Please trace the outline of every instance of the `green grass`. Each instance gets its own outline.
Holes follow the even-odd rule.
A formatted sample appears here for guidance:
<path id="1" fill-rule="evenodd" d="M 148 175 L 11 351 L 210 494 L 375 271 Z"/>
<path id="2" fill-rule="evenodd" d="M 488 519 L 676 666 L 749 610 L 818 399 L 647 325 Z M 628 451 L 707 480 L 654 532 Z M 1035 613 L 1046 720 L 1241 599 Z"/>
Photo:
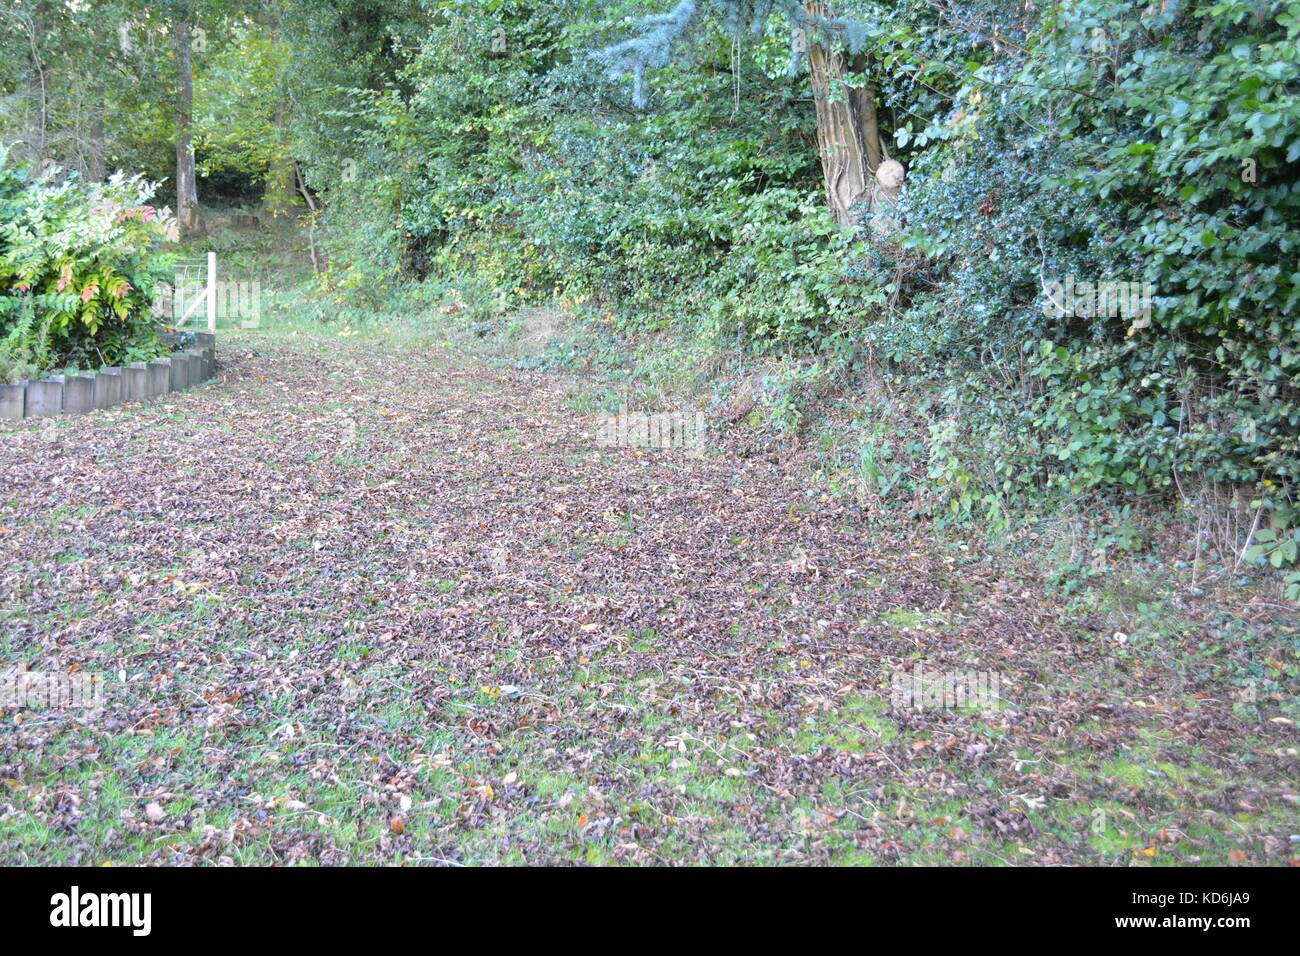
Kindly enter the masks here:
<path id="1" fill-rule="evenodd" d="M 142 457 L 156 444 L 175 457 L 202 430 L 220 435 L 217 456 L 239 453 L 253 411 L 277 439 L 210 474 L 197 456 L 133 482 L 168 492 L 157 513 L 148 494 L 125 503 L 80 479 L 47 508 L 13 497 L 0 502 L 0 524 L 27 536 L 25 558 L 6 557 L 18 594 L 0 605 L 0 664 L 62 662 L 110 673 L 113 724 L 13 711 L 0 714 L 0 860 L 7 863 L 158 864 L 834 863 L 847 865 L 1281 863 L 1294 827 L 1294 728 L 1295 636 L 1266 617 L 1191 608 L 1157 576 L 1063 595 L 981 548 L 890 526 L 883 537 L 821 511 L 817 497 L 777 500 L 751 524 L 725 509 L 732 487 L 769 494 L 768 473 L 742 483 L 737 462 L 707 463 L 673 487 L 676 502 L 708 483 L 710 496 L 680 514 L 640 489 L 676 479 L 653 462 L 567 449 L 553 473 L 526 474 L 540 430 L 509 416 L 457 430 L 417 403 L 525 402 L 545 380 L 498 381 L 497 372 L 445 362 L 452 330 L 417 320 L 341 338 L 307 323 L 272 324 L 228 347 L 264 349 L 313 369 L 320 356 L 367 374 L 376 339 L 441 356 L 409 407 L 332 399 L 317 409 L 244 380 L 245 398 L 214 388 L 179 411 L 149 405 L 121 431 Z M 889 706 L 888 674 L 901 663 L 1006 671 L 1007 712 L 897 712 Z M 651 573 L 623 584 L 628 567 L 663 569 L 678 536 L 712 515 L 723 516 L 706 540 L 721 548 L 671 585 Z M 807 554 L 819 576 L 789 572 L 792 549 L 772 528 L 832 528 Z M 248 474 L 249 485 L 228 495 L 249 508 L 225 513 L 190 489 Z M 600 412 L 617 393 L 556 392 L 548 412 Z M 367 451 L 339 450 L 327 415 L 344 409 Z M 638 491 L 604 500 L 601 477 L 631 478 Z M 487 557 L 510 530 L 509 562 L 498 572 Z M 724 594 L 710 561 L 736 561 Z M 472 519 L 465 501 L 500 493 Z"/>

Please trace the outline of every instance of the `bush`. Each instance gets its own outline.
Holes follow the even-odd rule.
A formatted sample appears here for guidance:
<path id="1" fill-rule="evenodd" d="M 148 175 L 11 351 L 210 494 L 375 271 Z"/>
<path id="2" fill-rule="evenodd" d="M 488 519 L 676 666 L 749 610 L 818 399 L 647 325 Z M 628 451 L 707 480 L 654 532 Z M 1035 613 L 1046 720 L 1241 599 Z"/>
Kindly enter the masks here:
<path id="1" fill-rule="evenodd" d="M 625 332 L 664 331 L 753 353 L 782 352 L 794 368 L 884 368 L 900 394 L 923 395 L 928 421 L 905 441 L 876 442 L 853 459 L 873 484 L 907 488 L 931 510 L 1003 523 L 1015 512 L 1082 494 L 1122 509 L 1138 496 L 1195 497 L 1196 488 L 1232 484 L 1256 544 L 1247 557 L 1284 565 L 1294 560 L 1296 475 L 1300 465 L 1300 329 L 1295 252 L 1300 246 L 1300 195 L 1289 171 L 1300 156 L 1300 6 L 1283 0 L 1168 3 L 1137 9 L 1121 0 L 1056 0 L 1030 7 L 1013 0 L 973 0 L 950 12 L 923 0 L 835 5 L 870 34 L 871 76 L 890 150 L 910 171 L 900 208 L 905 227 L 886 242 L 840 232 L 825 215 L 813 117 L 802 81 L 782 74 L 790 37 L 777 25 L 741 44 L 711 21 L 689 35 L 675 64 L 657 72 L 648 109 L 606 78 L 588 53 L 628 28 L 625 16 L 665 5 L 501 2 L 493 15 L 508 43 L 494 51 L 470 0 L 445 3 L 401 75 L 401 90 L 357 91 L 340 130 L 369 170 L 389 173 L 382 190 L 364 175 L 337 201 L 339 276 L 352 269 L 366 288 L 393 274 L 475 274 L 487 312 L 557 295 L 603 306 Z M 1073 277 L 1089 285 L 1122 281 L 1153 292 L 1136 310 L 1054 307 Z M 797 377 L 774 384 L 773 417 L 799 432 L 822 391 Z"/>
<path id="2" fill-rule="evenodd" d="M 0 205 L 4 211 L 0 234 L 0 356 L 12 366 L 32 366 L 37 371 L 76 366 L 93 368 L 151 357 L 160 350 L 151 315 L 151 292 L 165 276 L 159 247 L 163 241 L 175 238 L 175 226 L 167 212 L 148 205 L 155 184 L 118 174 L 105 184 L 86 183 L 73 175 L 57 185 L 47 178 L 27 180 L 0 155 Z M 16 367 L 10 367 L 5 374 L 15 378 Z"/>
<path id="3" fill-rule="evenodd" d="M 1040 452 L 1026 457 L 991 438 L 980 452 L 1035 475 L 1037 487 L 1120 498 L 1154 492 L 1171 495 L 1223 481 L 1243 488 L 1242 505 L 1259 515 L 1268 541 L 1295 541 L 1294 499 L 1300 458 L 1300 329 L 1295 252 L 1300 246 L 1300 199 L 1289 167 L 1300 155 L 1300 106 L 1295 81 L 1300 53 L 1300 6 L 1236 1 L 1145 9 L 1105 0 L 1045 7 L 1037 23 L 1002 47 L 953 38 L 945 70 L 962 78 L 949 111 L 913 158 L 913 185 L 904 202 L 911 230 L 904 243 L 928 256 L 900 308 L 869 333 L 898 376 L 913 377 L 937 365 L 955 382 L 982 366 L 988 383 L 997 383 Z M 1140 315 L 1051 308 L 1052 285 L 1070 278 L 1147 283 L 1153 294 L 1150 311 Z M 964 414 L 990 426 L 1005 416 L 981 413 L 1005 403 L 972 401 Z M 1296 549 L 1288 545 L 1250 555 L 1286 564 Z M 1004 492 L 1000 481 L 980 489 L 986 497 Z"/>

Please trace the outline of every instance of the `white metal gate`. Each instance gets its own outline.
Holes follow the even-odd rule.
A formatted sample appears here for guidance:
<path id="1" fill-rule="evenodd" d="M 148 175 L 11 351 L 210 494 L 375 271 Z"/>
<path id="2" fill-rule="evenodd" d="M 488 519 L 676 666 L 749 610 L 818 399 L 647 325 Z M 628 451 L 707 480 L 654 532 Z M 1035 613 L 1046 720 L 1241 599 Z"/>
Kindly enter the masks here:
<path id="1" fill-rule="evenodd" d="M 215 333 L 217 324 L 217 269 L 215 252 L 209 252 L 206 257 L 178 259 L 175 263 L 175 275 L 172 292 L 171 314 L 172 326 L 176 328 L 197 327 L 205 316 L 208 330 Z"/>

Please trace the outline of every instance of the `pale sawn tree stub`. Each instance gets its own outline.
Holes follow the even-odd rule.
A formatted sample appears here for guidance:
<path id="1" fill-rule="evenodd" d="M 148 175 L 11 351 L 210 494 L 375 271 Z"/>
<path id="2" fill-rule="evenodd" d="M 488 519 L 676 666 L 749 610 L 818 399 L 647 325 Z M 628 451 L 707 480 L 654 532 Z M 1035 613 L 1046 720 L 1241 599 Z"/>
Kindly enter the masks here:
<path id="1" fill-rule="evenodd" d="M 836 223 L 858 228 L 869 213 L 873 231 L 889 232 L 897 225 L 893 210 L 905 179 L 903 165 L 890 158 L 880 129 L 865 30 L 856 20 L 838 16 L 832 4 L 786 0 L 758 4 L 745 0 L 720 0 L 719 5 L 728 9 L 730 30 L 739 38 L 746 26 L 761 27 L 778 8 L 792 24 L 792 67 L 806 59 L 815 103 L 817 136 L 827 202 Z M 642 34 L 600 52 L 614 74 L 633 73 L 635 101 L 645 103 L 645 70 L 669 65 L 673 48 L 703 16 L 698 0 L 682 0 L 671 10 L 645 22 Z"/>

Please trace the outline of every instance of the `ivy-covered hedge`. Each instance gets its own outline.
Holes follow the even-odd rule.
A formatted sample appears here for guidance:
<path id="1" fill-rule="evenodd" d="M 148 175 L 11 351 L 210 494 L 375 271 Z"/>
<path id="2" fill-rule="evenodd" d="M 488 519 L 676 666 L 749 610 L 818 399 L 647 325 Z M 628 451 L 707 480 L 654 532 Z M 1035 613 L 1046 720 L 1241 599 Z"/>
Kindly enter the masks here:
<path id="1" fill-rule="evenodd" d="M 336 275 L 382 276 L 475 273 L 506 297 L 594 299 L 624 322 L 761 350 L 795 350 L 838 369 L 868 360 L 902 389 L 924 395 L 930 428 L 891 447 L 920 459 L 915 490 L 963 515 L 1003 517 L 1052 493 L 1129 500 L 1142 495 L 1194 498 L 1205 486 L 1231 485 L 1260 560 L 1293 563 L 1300 537 L 1294 494 L 1300 458 L 1300 341 L 1296 306 L 1300 208 L 1293 168 L 1300 155 L 1300 4 L 1283 0 L 1178 0 L 1141 7 L 1117 0 L 977 0 L 939 7 L 924 0 L 837 2 L 834 10 L 863 24 L 889 152 L 908 167 L 902 230 L 888 243 L 838 232 L 826 218 L 806 79 L 787 75 L 790 35 L 778 18 L 743 42 L 727 34 L 722 20 L 693 34 L 674 62 L 649 76 L 650 104 L 641 109 L 589 54 L 627 35 L 630 24 L 670 7 L 669 1 L 494 3 L 489 24 L 469 0 L 442 4 L 393 91 L 358 94 L 338 116 L 340 153 L 316 156 L 308 174 L 331 200 Z M 1059 308 L 1052 290 L 1120 281 L 1151 292 L 1149 309 Z M 352 156 L 361 168 L 350 182 L 335 173 Z"/>
<path id="2" fill-rule="evenodd" d="M 1037 442 L 1020 444 L 1014 471 L 1069 492 L 1194 494 L 1206 484 L 1231 483 L 1280 545 L 1253 553 L 1280 564 L 1295 562 L 1300 526 L 1294 498 L 1300 455 L 1300 202 L 1293 165 L 1300 155 L 1300 3 L 1174 3 L 1142 10 L 1108 0 L 1047 7 L 1033 29 L 967 50 L 963 86 L 919 136 L 927 141 L 914 160 L 915 185 L 907 200 L 911 244 L 929 256 L 930 272 L 910 289 L 910 306 L 880 326 L 880 342 L 902 370 L 930 361 L 1002 368 L 1016 384 L 996 413 L 1020 421 Z M 1054 314 L 1045 287 L 1071 278 L 1144 283 L 1153 297 L 1148 314 Z M 917 69 L 937 82 L 954 73 L 951 63 Z M 987 487 L 989 500 L 1005 499 L 1007 488 Z"/>

